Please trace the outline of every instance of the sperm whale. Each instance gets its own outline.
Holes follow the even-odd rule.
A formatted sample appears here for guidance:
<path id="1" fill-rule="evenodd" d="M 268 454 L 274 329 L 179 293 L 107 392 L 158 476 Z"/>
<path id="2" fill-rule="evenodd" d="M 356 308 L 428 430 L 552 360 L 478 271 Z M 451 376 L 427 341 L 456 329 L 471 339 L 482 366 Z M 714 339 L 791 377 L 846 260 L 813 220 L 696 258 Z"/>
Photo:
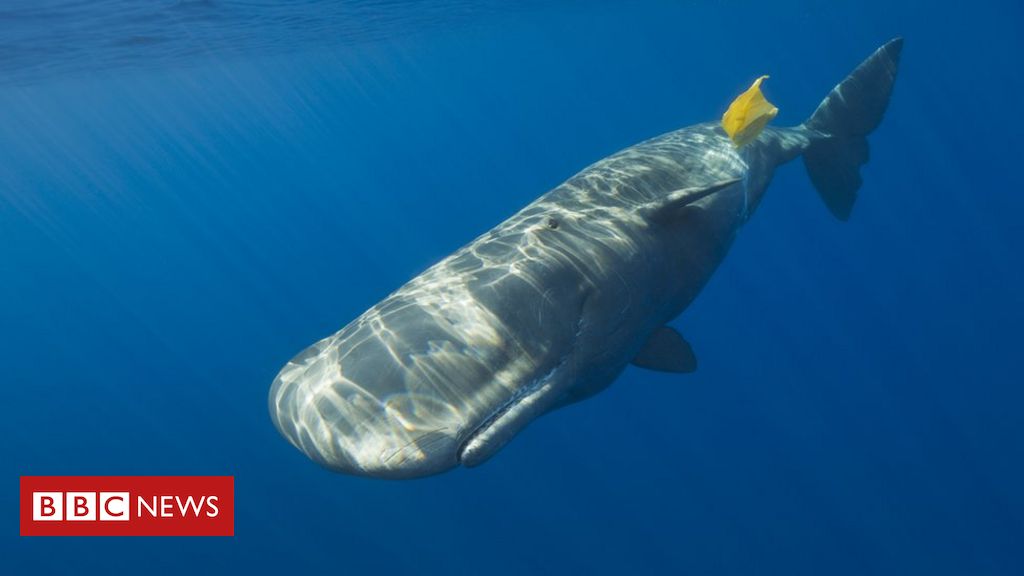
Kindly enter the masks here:
<path id="1" fill-rule="evenodd" d="M 888 105 L 903 42 L 898 37 L 879 48 L 831 91 L 807 121 L 793 128 L 765 127 L 775 111 L 759 94 L 761 78 L 731 108 L 723 123 L 696 124 L 644 141 L 594 163 L 407 283 L 333 335 L 316 342 L 286 364 L 274 381 L 269 394 L 270 417 L 281 434 L 314 461 L 339 472 L 382 478 L 416 478 L 486 461 L 538 416 L 592 396 L 609 386 L 630 363 L 648 369 L 682 373 L 697 369 L 694 351 L 679 331 L 666 325 L 693 301 L 727 253 L 739 229 L 754 213 L 777 166 L 801 156 L 814 186 L 832 215 L 848 219 L 861 184 L 860 168 L 867 160 L 867 135 L 877 127 Z"/>

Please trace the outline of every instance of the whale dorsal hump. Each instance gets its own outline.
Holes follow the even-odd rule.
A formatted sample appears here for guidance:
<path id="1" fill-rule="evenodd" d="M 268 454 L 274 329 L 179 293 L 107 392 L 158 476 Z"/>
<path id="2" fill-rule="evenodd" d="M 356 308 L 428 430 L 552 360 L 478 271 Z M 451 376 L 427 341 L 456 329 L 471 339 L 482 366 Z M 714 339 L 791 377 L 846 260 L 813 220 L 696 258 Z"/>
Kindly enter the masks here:
<path id="1" fill-rule="evenodd" d="M 695 371 L 697 366 L 696 358 L 691 346 L 676 330 L 667 326 L 661 326 L 648 339 L 644 346 L 632 361 L 635 366 L 657 371 L 677 373 L 687 373 Z"/>
<path id="2" fill-rule="evenodd" d="M 659 223 L 671 222 L 684 212 L 682 209 L 695 202 L 739 182 L 741 178 L 734 178 L 713 183 L 709 185 L 684 188 L 670 192 L 665 196 L 645 205 L 643 211 L 648 221 Z"/>

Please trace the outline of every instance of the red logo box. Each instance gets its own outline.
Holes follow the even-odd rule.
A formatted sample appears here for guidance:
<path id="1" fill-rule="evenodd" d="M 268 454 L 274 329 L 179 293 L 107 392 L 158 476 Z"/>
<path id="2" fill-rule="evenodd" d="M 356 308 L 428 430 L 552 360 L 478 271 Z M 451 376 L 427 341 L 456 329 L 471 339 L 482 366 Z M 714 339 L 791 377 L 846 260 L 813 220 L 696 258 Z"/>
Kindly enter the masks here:
<path id="1" fill-rule="evenodd" d="M 234 478 L 230 476 L 21 476 L 20 481 L 20 532 L 22 536 L 234 536 Z"/>

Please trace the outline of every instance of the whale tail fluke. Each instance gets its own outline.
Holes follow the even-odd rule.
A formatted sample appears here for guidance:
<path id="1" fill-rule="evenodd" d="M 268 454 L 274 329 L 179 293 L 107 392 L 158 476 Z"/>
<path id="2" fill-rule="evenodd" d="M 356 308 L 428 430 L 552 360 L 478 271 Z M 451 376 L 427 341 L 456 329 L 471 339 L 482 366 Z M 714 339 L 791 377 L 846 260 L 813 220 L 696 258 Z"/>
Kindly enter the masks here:
<path id="1" fill-rule="evenodd" d="M 896 75 L 903 42 L 902 38 L 895 38 L 878 49 L 830 92 L 803 126 L 815 135 L 802 157 L 812 182 L 832 214 L 840 220 L 848 220 L 862 182 L 859 168 L 868 161 L 869 149 L 866 136 L 878 126 L 888 105 Z"/>

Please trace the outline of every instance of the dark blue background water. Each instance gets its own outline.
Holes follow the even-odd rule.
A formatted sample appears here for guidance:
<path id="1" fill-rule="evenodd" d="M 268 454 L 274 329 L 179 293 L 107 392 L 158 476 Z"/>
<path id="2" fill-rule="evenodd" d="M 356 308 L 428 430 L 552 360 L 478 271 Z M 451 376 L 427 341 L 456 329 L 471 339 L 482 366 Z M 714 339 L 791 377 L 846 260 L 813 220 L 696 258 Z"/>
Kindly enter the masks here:
<path id="1" fill-rule="evenodd" d="M 550 4 L 347 2 L 160 2 L 6 2 L 0 16 L 0 359 L 3 371 L 0 429 L 0 573 L 225 572 L 481 574 L 1024 574 L 1024 394 L 1019 377 L 1024 309 L 1020 94 L 1024 93 L 1020 2 L 869 2 L 583 2 Z M 889 115 L 874 137 L 860 201 L 847 225 L 831 219 L 797 162 L 781 169 L 758 212 L 703 295 L 675 324 L 695 345 L 701 368 L 683 377 L 629 369 L 609 391 L 536 422 L 486 466 L 407 483 L 350 478 L 320 470 L 278 436 L 266 413 L 267 388 L 280 367 L 299 349 L 334 331 L 408 279 L 589 163 L 649 136 L 719 116 L 731 98 L 762 73 L 782 125 L 799 123 L 836 82 L 884 40 L 906 36 L 903 65 Z M 237 478 L 235 538 L 33 539 L 16 535 L 19 474 L 231 474 Z"/>

